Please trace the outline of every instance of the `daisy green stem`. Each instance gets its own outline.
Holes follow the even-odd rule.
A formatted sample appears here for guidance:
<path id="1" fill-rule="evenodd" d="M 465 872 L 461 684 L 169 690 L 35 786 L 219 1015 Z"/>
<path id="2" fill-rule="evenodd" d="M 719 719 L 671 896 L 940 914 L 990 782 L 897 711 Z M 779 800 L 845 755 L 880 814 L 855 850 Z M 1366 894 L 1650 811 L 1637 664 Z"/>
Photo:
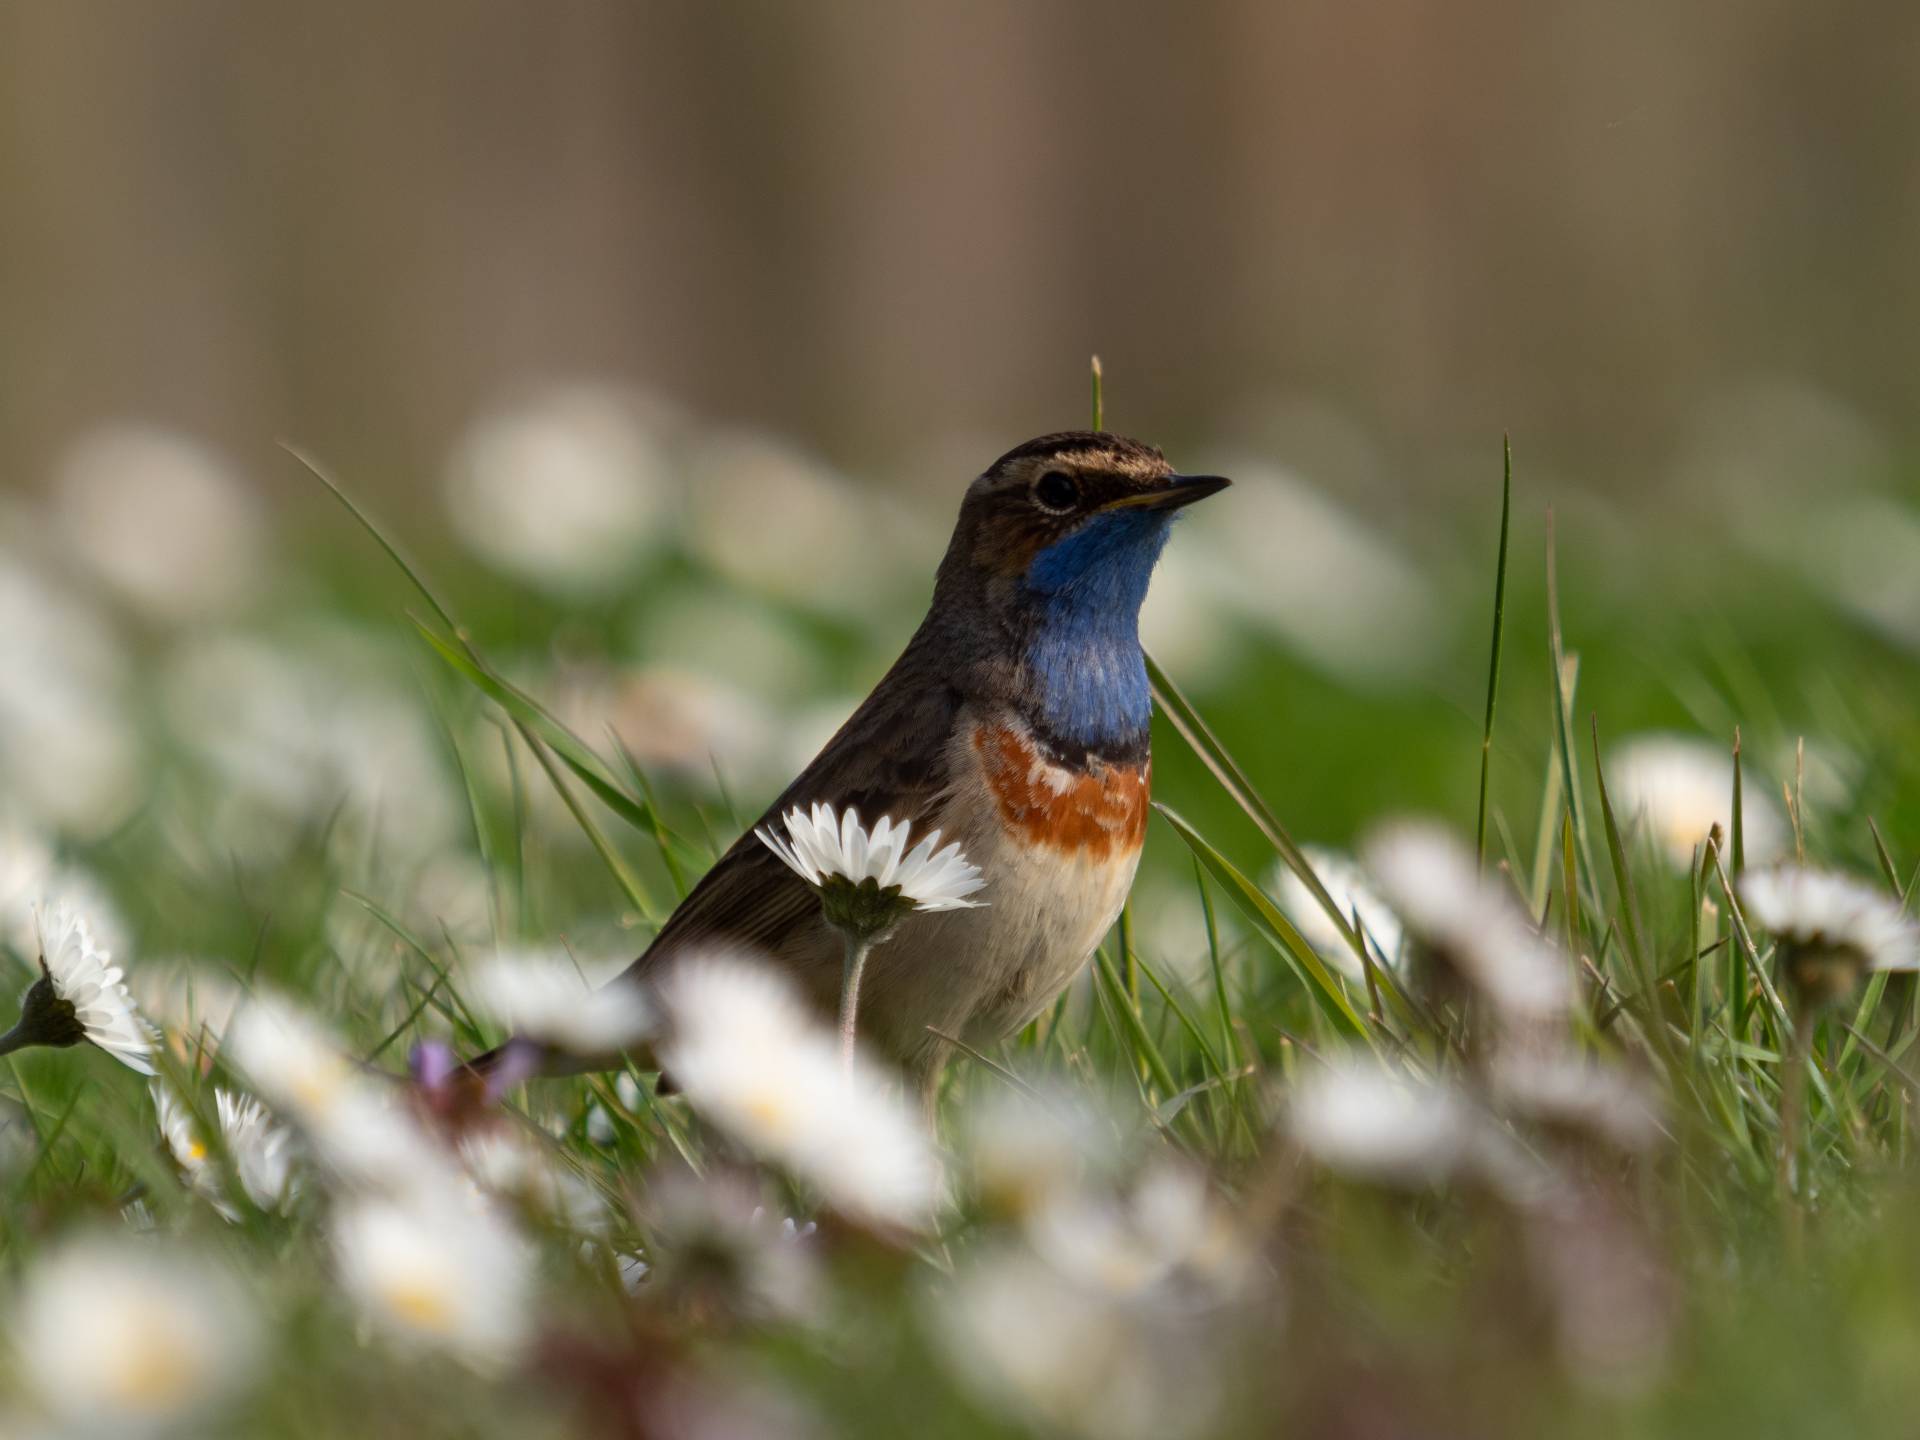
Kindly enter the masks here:
<path id="1" fill-rule="evenodd" d="M 1782 1106 L 1779 1177 L 1786 1248 L 1790 1262 L 1798 1266 L 1803 1257 L 1805 1219 L 1797 1184 L 1802 1132 L 1805 1126 L 1809 1061 L 1817 1014 L 1812 1007 L 1803 1003 L 1797 1010 L 1787 1060 L 1782 1075 Z"/>
<path id="2" fill-rule="evenodd" d="M 842 988 L 839 1012 L 839 1025 L 843 1063 L 850 1076 L 852 1070 L 857 1023 L 858 993 L 866 960 L 877 940 L 872 934 L 862 935 L 851 929 L 842 931 L 845 944 Z"/>
<path id="3" fill-rule="evenodd" d="M 34 1043 L 32 1035 L 27 1032 L 23 1023 L 18 1023 L 0 1037 L 0 1055 L 6 1055 L 30 1046 Z"/>

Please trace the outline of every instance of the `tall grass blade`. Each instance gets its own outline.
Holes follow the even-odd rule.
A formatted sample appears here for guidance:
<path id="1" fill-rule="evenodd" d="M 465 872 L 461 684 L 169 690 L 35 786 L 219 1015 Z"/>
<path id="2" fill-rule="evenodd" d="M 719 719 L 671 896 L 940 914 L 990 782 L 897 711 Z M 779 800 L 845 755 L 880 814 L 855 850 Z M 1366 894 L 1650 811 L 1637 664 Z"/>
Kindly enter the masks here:
<path id="1" fill-rule="evenodd" d="M 1501 663 L 1510 532 L 1512 461 L 1510 436 L 1503 436 L 1503 493 L 1497 557 L 1491 648 L 1480 766 L 1476 826 L 1476 857 L 1481 865 L 1485 865 L 1491 757 Z"/>
<path id="2" fill-rule="evenodd" d="M 1205 869 L 1220 883 L 1246 917 L 1298 975 L 1325 1013 L 1344 1030 L 1373 1039 L 1371 1031 L 1348 997 L 1345 988 L 1275 904 L 1183 818 L 1163 804 L 1153 807 L 1171 824 Z"/>

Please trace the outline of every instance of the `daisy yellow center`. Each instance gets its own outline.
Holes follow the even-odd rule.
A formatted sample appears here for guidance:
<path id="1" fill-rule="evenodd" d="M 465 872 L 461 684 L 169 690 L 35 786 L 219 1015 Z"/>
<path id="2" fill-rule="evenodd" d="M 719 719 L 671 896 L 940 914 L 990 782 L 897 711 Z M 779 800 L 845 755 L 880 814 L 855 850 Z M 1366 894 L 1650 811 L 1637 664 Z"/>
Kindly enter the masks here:
<path id="1" fill-rule="evenodd" d="M 415 1276 L 395 1279 L 382 1288 L 382 1298 L 396 1318 L 416 1329 L 442 1335 L 451 1329 L 455 1313 L 451 1298 L 444 1287 L 425 1277 Z"/>
<path id="2" fill-rule="evenodd" d="M 321 1111 L 329 1109 L 338 1095 L 344 1072 L 339 1066 L 323 1064 L 308 1068 L 295 1076 L 291 1087 L 298 1102 L 307 1109 Z"/>
<path id="3" fill-rule="evenodd" d="M 191 1347 L 175 1332 L 171 1321 L 156 1315 L 131 1319 L 116 1363 L 107 1369 L 108 1386 L 119 1407 L 127 1411 L 163 1413 L 179 1409 L 192 1396 L 200 1381 L 200 1368 Z"/>
<path id="4" fill-rule="evenodd" d="M 767 1087 L 752 1092 L 745 1099 L 743 1108 L 747 1117 L 758 1131 L 772 1138 L 783 1139 L 792 1133 L 798 1113 L 788 1094 L 775 1088 Z"/>
<path id="5" fill-rule="evenodd" d="M 1101 1258 L 1098 1269 L 1102 1280 L 1112 1292 L 1122 1295 L 1132 1294 L 1141 1288 L 1151 1277 L 1154 1267 L 1149 1257 L 1138 1247 L 1130 1242 L 1123 1242 L 1106 1251 Z"/>
<path id="6" fill-rule="evenodd" d="M 185 1159 L 188 1164 L 197 1164 L 205 1160 L 208 1154 L 206 1145 L 197 1139 L 190 1139 L 185 1146 Z"/>

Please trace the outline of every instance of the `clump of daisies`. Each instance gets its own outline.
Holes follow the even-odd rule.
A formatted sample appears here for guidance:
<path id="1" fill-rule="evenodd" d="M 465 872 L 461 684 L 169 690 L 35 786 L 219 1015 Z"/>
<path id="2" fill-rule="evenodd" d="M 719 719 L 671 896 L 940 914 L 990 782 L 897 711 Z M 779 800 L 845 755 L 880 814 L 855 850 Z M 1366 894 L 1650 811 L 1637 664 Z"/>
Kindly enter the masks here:
<path id="1" fill-rule="evenodd" d="M 88 1041 L 135 1070 L 152 1076 L 153 1040 L 110 954 L 98 944 L 84 916 L 64 903 L 40 913 L 40 975 L 24 996 L 20 1021 L 0 1039 L 0 1055 L 32 1046 L 69 1047 Z"/>
<path id="2" fill-rule="evenodd" d="M 668 1033 L 659 1050 L 663 1067 L 696 1110 L 750 1153 L 788 1169 L 843 1213 L 883 1226 L 921 1227 L 931 1222 L 940 1191 L 940 1169 L 929 1139 L 896 1091 L 859 1056 L 846 1066 L 831 1037 L 817 1026 L 801 998 L 776 972 L 743 959 L 715 955 L 681 963 L 660 987 Z"/>
<path id="3" fill-rule="evenodd" d="M 932 831 L 909 849 L 911 822 L 884 817 L 868 832 L 852 808 L 839 815 L 830 804 L 815 803 L 808 812 L 796 806 L 783 816 L 784 839 L 768 827 L 757 828 L 755 835 L 818 893 L 825 921 L 842 934 L 846 944 L 840 1012 L 840 1035 L 845 1062 L 851 1067 L 861 973 L 873 947 L 887 939 L 904 916 L 915 911 L 933 912 L 976 907 L 984 903 L 970 898 L 986 886 L 979 867 L 968 861 L 957 841 L 939 849 L 940 830 Z"/>
<path id="4" fill-rule="evenodd" d="M 221 1142 L 241 1188 L 251 1202 L 262 1210 L 286 1210 L 297 1195 L 297 1182 L 293 1173 L 295 1142 L 288 1128 L 277 1123 L 257 1099 L 214 1087 L 215 1119 Z M 193 1190 L 210 1201 L 225 1218 L 237 1220 L 237 1213 L 229 1200 L 223 1175 L 216 1168 L 198 1120 L 171 1088 L 156 1080 L 152 1090 L 159 1126 L 169 1149 Z"/>
<path id="5" fill-rule="evenodd" d="M 1522 1024 L 1555 1018 L 1566 1013 L 1575 997 L 1570 970 L 1553 946 L 1541 936 L 1504 883 L 1480 870 L 1471 853 L 1443 827 L 1423 821 L 1400 821 L 1378 830 L 1364 847 L 1362 861 L 1413 940 L 1413 956 L 1428 987 L 1442 993 L 1463 990 L 1484 999 L 1503 1020 Z"/>
<path id="6" fill-rule="evenodd" d="M 256 1370 L 261 1351 L 259 1315 L 250 1297 L 214 1259 L 127 1235 L 92 1234 L 66 1241 L 28 1270 L 9 1324 L 19 1374 L 31 1388 L 39 1408 L 62 1434 L 141 1436 L 181 1430 L 212 1416 L 242 1391 Z"/>
<path id="7" fill-rule="evenodd" d="M 1793 864 L 1745 872 L 1737 887 L 1747 918 L 1772 934 L 1779 948 L 1780 971 L 1804 1008 L 1815 1010 L 1849 1000 L 1868 970 L 1910 970 L 1920 966 L 1920 937 L 1899 904 L 1877 889 L 1843 874 Z"/>

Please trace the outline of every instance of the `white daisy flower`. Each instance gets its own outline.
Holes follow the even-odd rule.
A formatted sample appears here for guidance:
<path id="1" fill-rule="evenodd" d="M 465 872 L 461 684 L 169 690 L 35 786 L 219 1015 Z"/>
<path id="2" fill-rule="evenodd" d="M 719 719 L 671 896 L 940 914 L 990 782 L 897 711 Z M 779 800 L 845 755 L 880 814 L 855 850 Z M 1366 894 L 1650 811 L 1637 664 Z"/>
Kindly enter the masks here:
<path id="1" fill-rule="evenodd" d="M 89 1041 L 140 1073 L 152 1075 L 152 1038 L 123 981 L 123 972 L 111 963 L 111 956 L 98 946 L 84 917 L 71 907 L 60 905 L 40 912 L 40 979 L 27 991 L 20 1021 L 0 1041 L 0 1053 L 33 1045 L 63 1047 Z"/>
<path id="2" fill-rule="evenodd" d="M 797 994 L 774 971 L 744 961 L 717 957 L 682 963 L 661 986 L 669 1024 L 661 1062 L 695 1109 L 753 1154 L 783 1166 L 815 1187 L 830 1204 L 874 1222 L 919 1227 L 929 1223 L 940 1191 L 940 1171 L 931 1144 L 901 1099 L 861 1056 L 847 1066 L 829 1033 L 818 1027 Z"/>
<path id="3" fill-rule="evenodd" d="M 815 803 L 807 813 L 795 806 L 782 818 L 788 837 L 783 840 L 766 826 L 754 833 L 797 874 L 817 887 L 836 877 L 856 885 L 871 878 L 881 891 L 894 890 L 916 910 L 936 911 L 975 907 L 985 903 L 967 898 L 986 886 L 979 867 L 967 861 L 957 841 L 935 851 L 942 833 L 934 830 L 909 851 L 911 822 L 883 817 L 869 833 L 852 808 L 839 815 L 830 804 Z"/>
<path id="4" fill-rule="evenodd" d="M 484 1201 L 444 1193 L 401 1201 L 385 1198 L 356 1198 L 335 1208 L 331 1234 L 344 1288 L 371 1323 L 402 1341 L 442 1351 L 477 1368 L 492 1369 L 512 1360 L 528 1336 L 534 1257 L 524 1240 Z"/>
<path id="5" fill-rule="evenodd" d="M 1472 856 L 1445 828 L 1423 821 L 1396 822 L 1375 833 L 1364 849 L 1364 864 L 1405 926 L 1439 962 L 1453 970 L 1489 1000 L 1500 1014 L 1511 1021 L 1548 1019 L 1565 1013 L 1574 999 L 1571 971 L 1553 946 L 1540 936 L 1505 886 L 1479 869 Z"/>
<path id="6" fill-rule="evenodd" d="M 59 535 L 83 566 L 142 614 L 176 622 L 198 619 L 244 600 L 262 576 L 268 540 L 266 519 L 258 499 L 216 453 L 186 436 L 145 425 L 112 422 L 88 432 L 61 458 L 54 481 L 53 516 Z"/>
<path id="7" fill-rule="evenodd" d="M 298 1191 L 293 1175 L 293 1137 L 287 1128 L 276 1123 L 257 1099 L 214 1087 L 215 1117 L 223 1143 L 244 1192 L 262 1210 L 285 1210 Z M 159 1125 L 169 1148 L 193 1188 L 229 1220 L 237 1219 L 220 1176 L 213 1171 L 209 1150 L 190 1111 L 168 1087 L 157 1081 L 152 1088 Z"/>
<path id="8" fill-rule="evenodd" d="M 184 1428 L 211 1415 L 245 1386 L 257 1366 L 263 1330 L 253 1303 L 215 1260 L 125 1236 L 92 1235 L 66 1242 L 30 1268 L 10 1322 L 19 1376 L 64 1434 L 143 1436 Z"/>
<path id="9" fill-rule="evenodd" d="M 658 429 L 657 418 L 646 405 L 612 388 L 588 384 L 551 386 L 514 404 L 479 417 L 460 440 L 449 463 L 443 496 L 456 533 L 483 561 L 551 593 L 572 597 L 602 593 L 629 580 L 638 562 L 666 531 L 676 487 Z"/>
<path id="10" fill-rule="evenodd" d="M 1817 1004 L 1845 999 L 1866 971 L 1920 969 L 1920 936 L 1898 903 L 1881 891 L 1844 874 L 1792 864 L 1744 872 L 1737 887 L 1748 918 L 1772 934 L 1781 947 L 1784 972 L 1797 990 Z"/>
<path id="11" fill-rule="evenodd" d="M 1218 1403 L 1214 1355 L 1191 1327 L 1169 1322 L 1150 1307 L 1125 1302 L 1105 1288 L 1079 1284 L 1020 1249 L 1006 1246 L 973 1256 L 951 1283 L 928 1296 L 927 1321 L 949 1365 L 985 1399 L 1022 1421 L 1037 1422 L 1049 1433 L 1114 1440 L 1167 1440 L 1207 1432 Z"/>
<path id="12" fill-rule="evenodd" d="M 1611 753 L 1607 775 L 1611 802 L 1623 825 L 1643 828 L 1661 853 L 1676 869 L 1686 869 L 1714 826 L 1730 837 L 1733 764 L 1729 753 L 1706 741 L 1680 735 L 1650 734 L 1626 738 Z M 1779 851 L 1785 829 L 1777 809 L 1749 773 L 1743 795 L 1742 824 L 1744 852 L 1750 860 L 1768 860 Z"/>
<path id="13" fill-rule="evenodd" d="M 1034 1093 L 998 1083 L 973 1100 L 958 1117 L 958 1138 L 966 1159 L 971 1189 L 991 1210 L 1018 1218 L 1037 1213 L 1045 1206 L 1070 1194 L 1086 1175 L 1110 1176 L 1119 1169 L 1125 1133 L 1115 1116 L 1101 1109 L 1083 1089 L 1036 1077 Z"/>
<path id="14" fill-rule="evenodd" d="M 1374 953 L 1387 967 L 1396 964 L 1401 951 L 1402 927 L 1398 917 L 1377 892 L 1365 871 L 1351 857 L 1325 847 L 1305 844 L 1302 849 L 1314 871 L 1344 917 L 1357 920 Z M 1301 878 L 1283 862 L 1276 867 L 1274 885 L 1282 909 L 1314 951 L 1350 978 L 1364 979 L 1360 961 L 1351 944 Z"/>
<path id="15" fill-rule="evenodd" d="M 1369 1060 L 1347 1059 L 1306 1074 L 1293 1085 L 1285 1103 L 1286 1128 L 1303 1150 L 1329 1168 L 1358 1179 L 1416 1188 L 1446 1179 L 1466 1161 L 1474 1138 L 1470 1110 L 1456 1092 L 1437 1084 L 1420 1081 Z"/>
<path id="16" fill-rule="evenodd" d="M 425 1136 L 392 1087 L 377 1084 L 352 1062 L 327 1030 L 289 1002 L 270 996 L 254 996 L 237 1012 L 230 1026 L 225 1053 L 278 1112 L 295 1121 L 313 1145 L 317 1157 L 351 1179 L 392 1191 L 452 1184 L 453 1168 L 442 1151 Z"/>
<path id="17" fill-rule="evenodd" d="M 1920 965 L 1915 928 L 1896 901 L 1877 888 L 1843 874 L 1794 865 L 1785 865 L 1771 869 L 1748 871 L 1738 887 L 1748 916 L 1783 942 L 1853 949 L 1867 969 L 1906 970 Z"/>
<path id="18" fill-rule="evenodd" d="M 1089 1288 L 1123 1299 L 1168 1290 L 1179 1282 L 1209 1298 L 1223 1299 L 1249 1286 L 1255 1266 L 1247 1239 L 1217 1200 L 1203 1175 L 1196 1169 L 1162 1161 L 1153 1165 L 1120 1197 L 1066 1191 L 1028 1217 L 1026 1231 L 1037 1254 L 1064 1275 Z"/>
<path id="19" fill-rule="evenodd" d="M 584 1057 L 614 1056 L 631 1048 L 651 1030 L 652 1016 L 638 986 L 617 979 L 597 987 L 584 976 L 577 962 L 563 951 L 503 952 L 470 966 L 463 992 L 478 1010 L 516 1035 Z"/>

